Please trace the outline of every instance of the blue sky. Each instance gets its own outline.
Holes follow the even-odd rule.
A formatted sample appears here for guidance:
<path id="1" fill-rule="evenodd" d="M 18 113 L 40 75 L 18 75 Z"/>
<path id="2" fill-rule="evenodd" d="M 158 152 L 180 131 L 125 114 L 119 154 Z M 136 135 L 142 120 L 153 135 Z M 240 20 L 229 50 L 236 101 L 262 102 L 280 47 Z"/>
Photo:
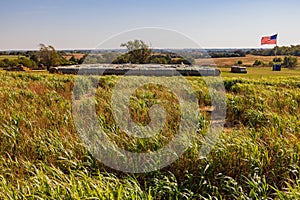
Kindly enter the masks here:
<path id="1" fill-rule="evenodd" d="M 170 1 L 162 0 L 92 0 L 77 1 L 65 0 L 3 0 L 0 5 L 0 50 L 19 49 L 37 49 L 39 43 L 51 44 L 58 49 L 76 49 L 95 48 L 101 42 L 114 35 L 127 30 L 144 27 L 157 27 L 175 30 L 188 36 L 205 48 L 261 47 L 260 42 L 261 36 L 279 33 L 278 44 L 283 45 L 300 44 L 300 29 L 299 25 L 300 15 L 299 9 L 300 1 L 294 0 L 279 1 L 263 0 L 188 0 L 184 1 L 174 0 Z"/>

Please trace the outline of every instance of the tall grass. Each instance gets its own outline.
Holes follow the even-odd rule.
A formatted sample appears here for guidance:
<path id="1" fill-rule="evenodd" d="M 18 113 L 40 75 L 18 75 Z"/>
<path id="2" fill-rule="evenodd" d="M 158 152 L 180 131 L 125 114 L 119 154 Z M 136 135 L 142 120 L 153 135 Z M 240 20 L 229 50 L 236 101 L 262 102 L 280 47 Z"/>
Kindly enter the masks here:
<path id="1" fill-rule="evenodd" d="M 226 78 L 224 82 L 227 93 L 227 107 L 226 126 L 217 144 L 206 158 L 199 158 L 198 154 L 202 144 L 200 135 L 206 132 L 210 118 L 205 109 L 201 109 L 198 135 L 185 153 L 171 165 L 161 170 L 145 174 L 128 174 L 112 170 L 97 161 L 86 149 L 76 132 L 72 117 L 71 101 L 74 77 L 65 75 L 32 74 L 16 72 L 0 72 L 0 199 L 140 199 L 298 199 L 300 192 L 299 180 L 300 126 L 300 78 L 277 77 L 260 80 L 243 78 Z M 113 76 L 107 76 L 99 79 L 96 104 L 99 121 L 118 145 L 125 149 L 142 152 L 160 148 L 174 136 L 177 125 L 171 123 L 156 137 L 151 140 L 145 140 L 125 137 L 124 133 L 116 126 L 111 112 L 110 101 L 112 90 L 120 78 Z M 155 96 L 167 102 L 161 101 L 168 112 L 170 123 L 179 117 L 176 108 L 176 98 L 162 88 L 151 87 L 148 91 L 146 87 L 136 91 L 131 100 L 131 116 L 140 124 L 149 123 L 148 108 L 155 103 L 148 100 Z M 210 107 L 211 101 L 205 83 L 199 78 L 188 78 L 196 93 L 201 108 Z"/>

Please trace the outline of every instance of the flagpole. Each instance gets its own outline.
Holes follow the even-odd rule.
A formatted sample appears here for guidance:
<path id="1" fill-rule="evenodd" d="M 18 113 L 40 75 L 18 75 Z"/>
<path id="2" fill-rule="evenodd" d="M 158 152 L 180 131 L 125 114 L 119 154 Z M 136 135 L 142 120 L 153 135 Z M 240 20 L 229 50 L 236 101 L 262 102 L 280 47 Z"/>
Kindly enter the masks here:
<path id="1" fill-rule="evenodd" d="M 275 59 L 277 57 L 277 53 L 278 45 L 277 46 L 278 33 L 275 35 L 277 35 L 276 40 L 275 53 Z"/>

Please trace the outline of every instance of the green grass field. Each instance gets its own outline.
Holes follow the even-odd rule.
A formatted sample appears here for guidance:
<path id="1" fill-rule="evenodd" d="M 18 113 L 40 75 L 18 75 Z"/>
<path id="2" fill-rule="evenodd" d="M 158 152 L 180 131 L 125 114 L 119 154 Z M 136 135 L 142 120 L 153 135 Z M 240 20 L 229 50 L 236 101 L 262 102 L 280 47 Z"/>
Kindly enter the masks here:
<path id="1" fill-rule="evenodd" d="M 282 68 L 282 70 L 280 71 L 272 71 L 272 68 L 270 67 L 247 67 L 248 74 L 244 74 L 232 73 L 230 72 L 231 68 L 227 67 L 222 67 L 218 69 L 222 70 L 221 71 L 221 76 L 225 78 L 229 77 L 254 78 L 252 79 L 262 78 L 287 77 L 291 77 L 300 76 L 300 68 L 292 69 Z"/>
<path id="2" fill-rule="evenodd" d="M 17 59 L 25 56 L 10 55 L 0 55 L 0 60 L 9 59 L 10 60 Z"/>
<path id="3" fill-rule="evenodd" d="M 0 72 L 0 199 L 300 199 L 300 119 L 300 81 L 299 70 L 289 70 L 285 69 L 281 72 L 273 72 L 268 68 L 248 68 L 248 74 L 230 74 L 226 68 L 222 68 L 222 76 L 226 90 L 227 104 L 226 125 L 217 143 L 207 157 L 200 159 L 198 155 L 203 141 L 202 137 L 208 128 L 210 116 L 204 111 L 199 119 L 199 129 L 194 141 L 183 155 L 171 165 L 157 171 L 145 174 L 129 174 L 116 171 L 97 161 L 87 150 L 78 135 L 73 121 L 71 103 L 74 80 L 74 76 L 29 72 Z M 181 114 L 175 111 L 177 99 L 157 86 L 142 88 L 135 92 L 131 102 L 131 115 L 135 121 L 148 122 L 147 112 L 152 104 L 148 99 L 155 96 L 161 99 L 168 114 L 169 124 L 152 140 L 137 139 L 125 137 L 124 132 L 117 128 L 112 115 L 110 103 L 113 89 L 121 77 L 111 76 L 100 77 L 96 98 L 96 108 L 100 123 L 107 131 L 108 137 L 120 147 L 131 151 L 146 152 L 161 148 L 174 137 L 176 125 L 171 122 Z M 198 99 L 200 109 L 211 105 L 211 100 L 204 82 L 199 76 L 186 78 L 194 89 Z"/>

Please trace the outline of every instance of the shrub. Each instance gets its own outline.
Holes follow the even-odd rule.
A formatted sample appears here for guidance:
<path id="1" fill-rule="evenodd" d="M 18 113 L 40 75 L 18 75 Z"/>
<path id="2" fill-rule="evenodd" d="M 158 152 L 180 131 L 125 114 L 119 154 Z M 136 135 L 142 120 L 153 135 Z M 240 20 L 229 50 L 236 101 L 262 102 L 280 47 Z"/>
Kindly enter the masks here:
<path id="1" fill-rule="evenodd" d="M 29 68 L 35 68 L 37 66 L 36 62 L 33 61 L 33 60 L 23 57 L 18 59 L 18 63 L 23 65 L 24 66 L 28 67 Z"/>
<path id="2" fill-rule="evenodd" d="M 254 64 L 252 65 L 255 66 L 265 66 L 265 63 L 263 61 L 259 60 L 255 60 Z"/>
<path id="3" fill-rule="evenodd" d="M 283 65 L 289 68 L 295 68 L 297 66 L 298 62 L 298 61 L 297 57 L 291 56 L 287 56 L 284 58 Z"/>
<path id="4" fill-rule="evenodd" d="M 274 63 L 281 63 L 282 62 L 282 58 L 278 57 L 275 57 L 273 60 Z"/>
<path id="5" fill-rule="evenodd" d="M 7 63 L 2 60 L 0 60 L 0 68 L 4 68 L 8 67 L 8 63 Z"/>
<path id="6" fill-rule="evenodd" d="M 243 63 L 243 61 L 242 60 L 238 60 L 237 63 L 238 65 L 242 65 Z"/>

